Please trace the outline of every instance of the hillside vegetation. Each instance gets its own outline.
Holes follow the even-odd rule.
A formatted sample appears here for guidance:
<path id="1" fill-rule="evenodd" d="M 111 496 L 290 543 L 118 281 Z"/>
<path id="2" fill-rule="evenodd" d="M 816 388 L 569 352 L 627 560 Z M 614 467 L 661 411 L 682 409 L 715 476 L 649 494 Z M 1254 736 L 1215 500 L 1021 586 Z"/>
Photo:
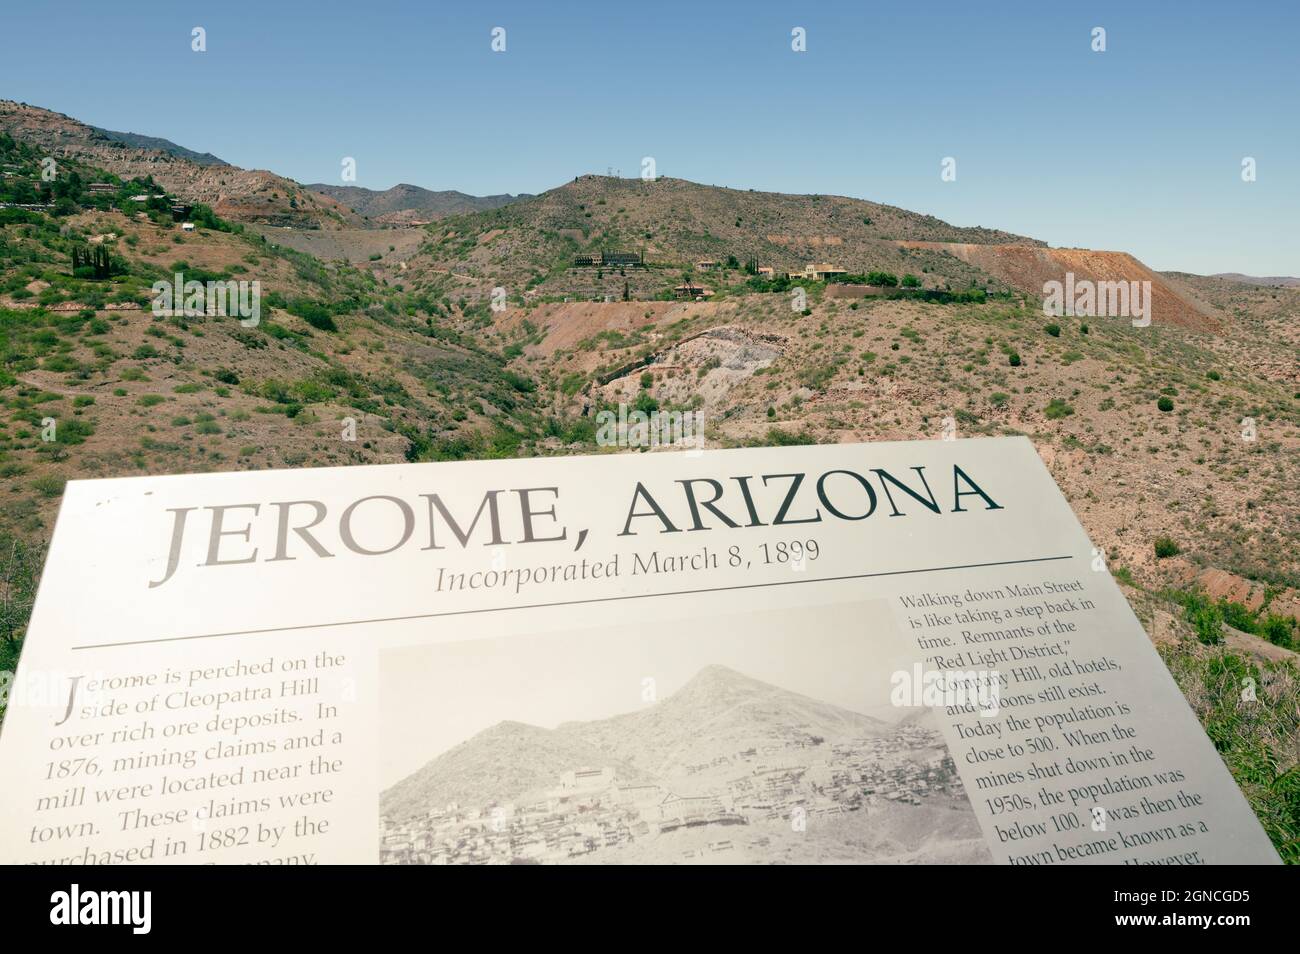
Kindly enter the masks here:
<path id="1" fill-rule="evenodd" d="M 500 286 L 515 300 L 622 297 L 625 289 L 631 298 L 671 297 L 671 289 L 690 275 L 710 287 L 746 281 L 744 266 L 752 261 L 783 273 L 825 260 L 853 272 L 915 273 L 928 288 L 1007 287 L 990 275 L 940 251 L 901 248 L 899 240 L 1042 244 L 997 230 L 957 228 L 932 217 L 866 201 L 836 196 L 802 196 L 716 188 L 671 178 L 648 180 L 585 176 L 546 193 L 493 210 L 446 218 L 429 227 L 431 238 L 407 264 L 406 281 L 477 298 Z M 614 269 L 572 268 L 575 255 L 603 251 L 639 252 L 649 267 Z M 695 264 L 703 259 L 719 262 L 724 271 L 695 274 Z"/>
<path id="2" fill-rule="evenodd" d="M 1300 641 L 1300 290 L 1186 275 L 1157 276 L 1176 307 L 1141 329 L 1122 318 L 1048 318 L 1033 287 L 1043 263 L 1086 262 L 1103 279 L 1110 262 L 1149 275 L 1129 256 L 1059 255 L 1020 235 L 968 228 L 862 200 L 717 189 L 692 183 L 584 177 L 539 196 L 405 230 L 360 230 L 351 210 L 269 173 L 250 173 L 107 139 L 80 123 L 34 108 L 0 102 L 0 670 L 13 666 L 64 481 L 80 477 L 623 451 L 597 443 L 596 414 L 615 407 L 703 413 L 708 447 L 1028 434 L 1106 562 L 1136 605 L 1156 600 L 1176 616 L 1185 637 L 1165 648 L 1169 663 L 1279 847 L 1294 861 L 1300 818 L 1300 739 L 1291 716 L 1300 704 L 1294 652 Z M 260 319 L 254 324 L 229 313 L 160 314 L 151 307 L 154 282 L 259 282 Z M 1266 709 L 1240 709 L 1231 678 L 1243 667 L 1267 683 Z M 647 267 L 575 267 L 574 256 L 608 251 L 641 252 Z M 825 261 L 850 271 L 850 288 L 780 274 Z M 289 249 L 289 236 L 326 233 L 340 237 L 324 258 Z M 674 286 L 689 280 L 715 292 L 709 301 L 671 301 Z M 369 255 L 347 254 L 352 233 L 367 235 Z M 190 204 L 186 231 L 171 207 Z M 52 154 L 59 174 L 41 175 Z"/>

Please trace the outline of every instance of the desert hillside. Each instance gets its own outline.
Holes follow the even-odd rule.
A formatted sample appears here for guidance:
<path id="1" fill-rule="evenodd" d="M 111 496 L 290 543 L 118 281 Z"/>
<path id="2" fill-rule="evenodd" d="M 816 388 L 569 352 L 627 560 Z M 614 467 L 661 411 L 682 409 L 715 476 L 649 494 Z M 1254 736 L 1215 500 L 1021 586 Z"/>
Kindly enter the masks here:
<path id="1" fill-rule="evenodd" d="M 1223 677 L 1201 650 L 1233 638 L 1261 666 L 1285 666 L 1300 637 L 1300 287 L 1151 271 L 1127 254 L 1053 248 L 994 229 L 961 229 L 931 217 L 851 198 L 763 194 L 681 182 L 582 177 L 541 195 L 411 228 L 370 229 L 347 208 L 277 176 L 194 162 L 161 150 L 109 139 L 77 121 L 32 107 L 0 102 L 0 400 L 1 550 L 10 556 L 3 648 L 17 647 L 65 480 L 87 477 L 488 457 L 636 452 L 598 442 L 597 414 L 619 408 L 702 413 L 708 447 L 1027 434 L 1146 623 L 1176 611 L 1185 640 L 1171 665 L 1195 706 L 1207 696 L 1197 681 Z M 1151 280 L 1155 320 L 1145 328 L 1121 318 L 1046 317 L 1041 284 L 1068 270 L 1095 280 Z M 1294 727 L 1264 743 L 1277 770 L 1259 782 L 1236 715 L 1221 747 L 1279 844 L 1295 842 L 1275 781 L 1300 761 Z M 170 315 L 152 308 L 154 282 L 258 282 L 261 310 L 256 323 L 214 310 Z M 1295 680 L 1264 668 L 1260 690 L 1294 718 Z M 644 265 L 576 264 L 578 255 L 639 253 Z M 849 275 L 790 279 L 783 273 L 831 263 Z M 1198 711 L 1208 724 L 1223 717 L 1221 686 Z M 621 748 L 591 727 L 573 744 Z M 62 173 L 53 182 L 41 178 L 42 159 L 54 153 Z"/>
<path id="2" fill-rule="evenodd" d="M 552 407 L 577 416 L 618 402 L 703 411 L 711 440 L 734 445 L 771 442 L 773 433 L 819 442 L 940 438 L 947 422 L 958 438 L 986 434 L 1029 434 L 1093 538 L 1113 562 L 1149 582 L 1172 582 L 1188 569 L 1186 558 L 1276 587 L 1293 590 L 1300 581 L 1300 500 L 1292 490 L 1300 476 L 1300 427 L 1297 422 L 1297 352 L 1278 348 L 1269 321 L 1212 334 L 1159 323 L 1143 329 L 1117 319 L 1047 319 L 1033 302 L 1016 298 L 950 305 L 901 300 L 819 298 L 805 313 L 792 311 L 785 296 L 745 295 L 708 303 L 556 303 L 507 313 L 504 340 L 523 350 L 518 362 L 533 377 L 558 384 Z M 1152 541 L 1172 533 L 1184 554 L 1157 559 Z M 1242 436 L 1245 420 L 1253 422 L 1252 440 Z"/>
<path id="3" fill-rule="evenodd" d="M 632 298 L 657 298 L 690 275 L 706 286 L 743 278 L 742 267 L 751 261 L 781 274 L 824 261 L 855 273 L 880 269 L 915 274 L 933 288 L 1006 287 L 990 275 L 950 255 L 923 249 L 901 248 L 899 240 L 1036 244 L 1033 240 L 992 229 L 954 227 L 933 217 L 862 200 L 836 196 L 800 196 L 720 188 L 669 178 L 646 180 L 587 175 L 537 196 L 484 212 L 446 218 L 429 227 L 430 237 L 418 256 L 406 262 L 408 281 L 436 281 L 474 299 L 499 286 L 518 299 L 544 297 L 621 298 L 625 289 Z M 648 268 L 573 268 L 575 256 L 603 252 L 639 253 Z M 717 271 L 698 271 L 697 262 L 716 262 Z"/>
<path id="4" fill-rule="evenodd" d="M 1152 319 L 1202 331 L 1218 332 L 1221 328 L 1216 307 L 1199 299 L 1194 290 L 1182 284 L 1175 278 L 1158 274 L 1127 253 L 1079 249 L 1056 249 L 1021 245 L 919 242 L 900 242 L 906 248 L 944 252 L 977 267 L 1027 295 L 1041 295 L 1044 284 L 1051 281 L 1064 282 L 1067 273 L 1072 273 L 1075 281 L 1108 282 L 1150 282 Z"/>
<path id="5" fill-rule="evenodd" d="M 29 105 L 0 99 L 0 130 L 52 157 L 77 159 L 126 179 L 149 177 L 182 201 L 208 204 L 220 215 L 237 222 L 253 222 L 301 228 L 334 228 L 356 223 L 357 217 L 342 205 L 269 171 L 241 169 L 177 147 L 159 140 L 97 129 L 61 114 Z"/>

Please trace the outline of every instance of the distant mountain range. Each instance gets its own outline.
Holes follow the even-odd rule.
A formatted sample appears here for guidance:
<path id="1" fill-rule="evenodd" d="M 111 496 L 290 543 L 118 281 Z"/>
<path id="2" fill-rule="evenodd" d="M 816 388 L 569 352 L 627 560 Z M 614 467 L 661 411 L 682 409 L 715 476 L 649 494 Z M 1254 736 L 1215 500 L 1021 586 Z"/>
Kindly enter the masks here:
<path id="1" fill-rule="evenodd" d="M 1239 273 L 1217 273 L 1210 277 L 1251 285 L 1277 287 L 1300 287 L 1300 278 L 1285 276 L 1278 276 L 1266 277 L 1252 276 Z"/>
<path id="2" fill-rule="evenodd" d="M 380 804 L 385 817 L 402 818 L 455 802 L 465 805 L 485 805 L 495 800 L 509 800 L 556 785 L 561 773 L 581 767 L 611 767 L 624 782 L 660 782 L 685 776 L 688 768 L 751 748 L 773 746 L 785 750 L 807 744 L 884 736 L 895 729 L 889 723 L 759 681 L 721 665 L 706 666 L 673 695 L 648 708 L 597 721 L 565 723 L 552 730 L 513 721 L 500 722 L 439 756 L 383 793 Z"/>
<path id="3" fill-rule="evenodd" d="M 317 183 L 305 186 L 311 191 L 331 198 L 370 220 L 381 224 L 410 225 L 426 224 L 446 216 L 497 208 L 531 196 L 527 194 L 511 195 L 475 196 L 452 190 L 434 191 L 410 184 L 402 183 L 382 191 L 355 186 L 342 186 Z"/>

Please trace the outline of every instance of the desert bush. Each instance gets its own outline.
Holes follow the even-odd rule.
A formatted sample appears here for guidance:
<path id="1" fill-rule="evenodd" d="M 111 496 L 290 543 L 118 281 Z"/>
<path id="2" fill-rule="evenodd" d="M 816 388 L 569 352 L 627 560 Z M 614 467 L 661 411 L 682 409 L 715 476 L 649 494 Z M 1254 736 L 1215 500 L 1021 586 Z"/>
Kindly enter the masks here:
<path id="1" fill-rule="evenodd" d="M 44 557 L 44 546 L 23 541 L 0 530 L 0 640 L 5 644 L 16 644 L 24 633 L 34 600 Z"/>
<path id="2" fill-rule="evenodd" d="M 1062 398 L 1052 398 L 1044 410 L 1044 415 L 1050 420 L 1056 420 L 1075 414 L 1074 408 Z"/>
<path id="3" fill-rule="evenodd" d="M 287 309 L 290 313 L 300 317 L 311 326 L 319 330 L 330 332 L 334 332 L 338 330 L 337 326 L 330 311 L 325 305 L 309 299 L 297 298 L 288 303 Z"/>
<path id="4" fill-rule="evenodd" d="M 54 475 L 43 475 L 33 480 L 31 485 L 38 493 L 47 498 L 58 497 L 63 491 L 65 480 Z"/>
<path id="5" fill-rule="evenodd" d="M 1294 742 L 1300 729 L 1300 675 L 1292 662 L 1256 662 L 1227 650 L 1198 651 L 1193 644 L 1185 642 L 1160 649 L 1168 668 L 1285 862 L 1300 863 L 1300 774 Z M 1247 684 L 1258 687 L 1256 697 L 1247 698 L 1241 689 Z"/>

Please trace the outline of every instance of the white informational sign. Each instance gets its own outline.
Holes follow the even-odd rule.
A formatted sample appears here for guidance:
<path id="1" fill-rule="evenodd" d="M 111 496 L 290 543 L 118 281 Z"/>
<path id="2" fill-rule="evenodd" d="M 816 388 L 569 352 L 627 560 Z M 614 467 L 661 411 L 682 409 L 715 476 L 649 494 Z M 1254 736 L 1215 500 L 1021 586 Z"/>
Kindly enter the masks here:
<path id="1" fill-rule="evenodd" d="M 1028 439 L 1001 438 L 145 477 L 68 483 L 0 741 L 0 861 L 52 863 L 632 863 L 858 862 L 1207 864 L 1278 862 L 1273 847 Z"/>

